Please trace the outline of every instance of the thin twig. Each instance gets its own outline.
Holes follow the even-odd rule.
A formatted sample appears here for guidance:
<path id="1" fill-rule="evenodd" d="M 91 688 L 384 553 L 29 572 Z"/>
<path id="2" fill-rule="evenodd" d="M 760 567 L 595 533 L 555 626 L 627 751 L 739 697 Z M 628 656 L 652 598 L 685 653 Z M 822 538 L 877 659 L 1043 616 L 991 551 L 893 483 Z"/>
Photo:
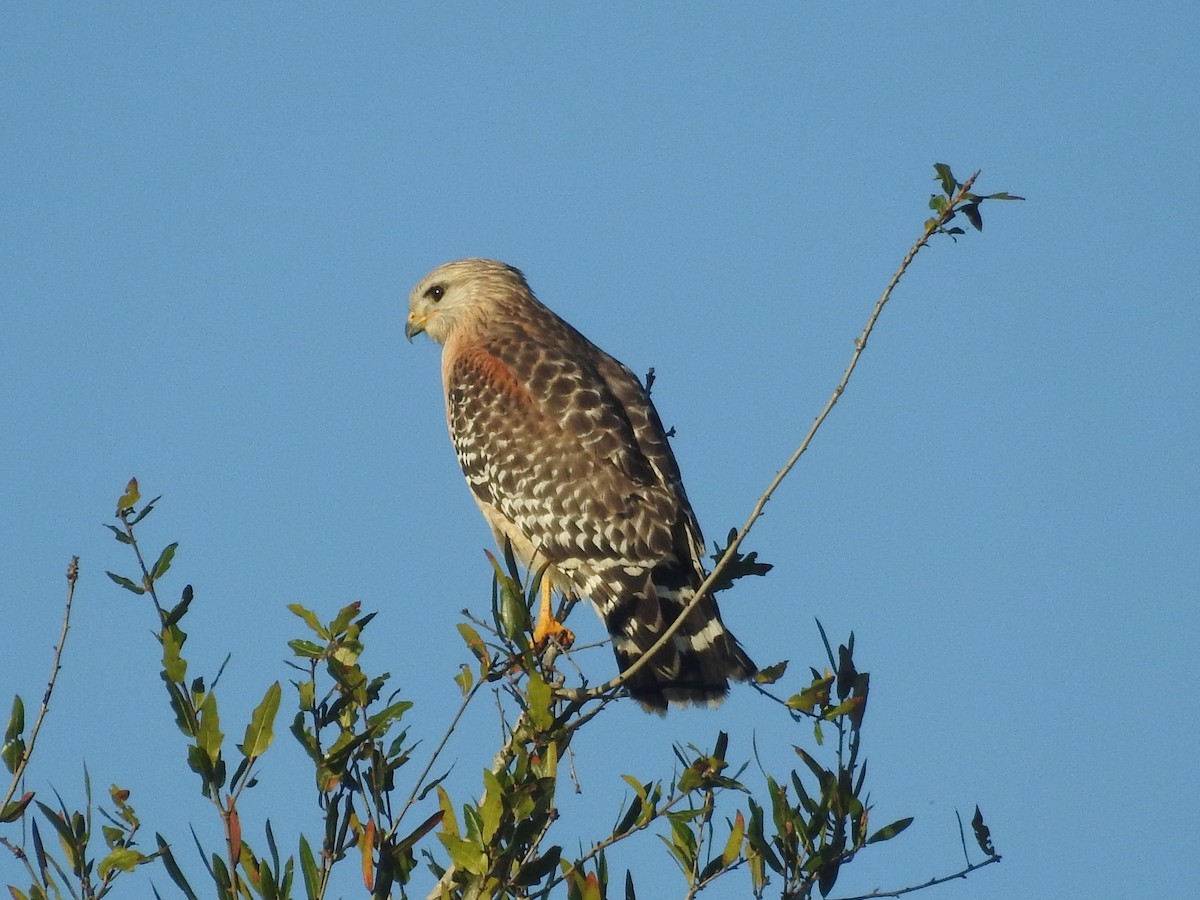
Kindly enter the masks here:
<path id="1" fill-rule="evenodd" d="M 79 556 L 73 556 L 66 572 L 67 586 L 63 618 L 59 637 L 54 650 L 51 673 L 47 681 L 38 715 L 34 721 L 26 747 L 15 770 L 9 787 L 0 803 L 0 811 L 6 808 L 17 790 L 25 770 L 31 759 L 41 726 L 49 710 L 49 705 L 61 667 L 62 656 L 69 630 L 74 591 L 79 571 Z"/>
<path id="2" fill-rule="evenodd" d="M 126 510 L 118 510 L 117 516 L 122 523 L 142 573 L 143 579 L 142 585 L 151 598 L 160 619 L 160 625 L 165 621 L 167 615 L 158 598 L 154 587 L 155 581 L 151 577 L 134 534 L 133 525 L 129 520 Z"/>
<path id="3" fill-rule="evenodd" d="M 711 571 L 671 625 L 663 631 L 658 640 L 616 678 L 587 691 L 562 692 L 571 699 L 600 696 L 623 685 L 652 659 L 678 632 L 689 615 L 711 592 L 712 587 L 735 557 L 741 545 L 763 513 L 765 506 L 805 452 L 846 388 L 866 347 L 869 338 L 883 310 L 895 289 L 920 250 L 928 244 L 929 239 L 943 227 L 954 213 L 956 206 L 963 201 L 980 173 L 977 171 L 960 186 L 955 196 L 938 215 L 928 220 L 920 237 L 909 250 L 883 292 L 855 343 L 855 349 L 841 378 L 827 402 L 792 455 L 770 482 L 753 507 L 747 520 Z"/>
<path id="4" fill-rule="evenodd" d="M 463 699 L 456 713 L 438 745 L 414 785 L 413 789 L 399 813 L 394 819 L 391 831 L 393 834 L 406 813 L 415 801 L 426 779 L 449 740 L 466 709 L 480 688 L 485 682 L 482 678 L 473 685 L 468 693 Z"/>
<path id="5" fill-rule="evenodd" d="M 653 811 L 644 823 L 636 823 L 620 835 L 612 835 L 597 842 L 585 853 L 571 865 L 570 869 L 547 882 L 546 889 L 550 890 L 565 880 L 570 871 L 578 871 L 581 866 L 612 846 L 650 827 L 650 825 L 658 821 L 689 795 L 685 792 L 679 792 Z"/>
<path id="6" fill-rule="evenodd" d="M 1001 860 L 1000 855 L 990 857 L 979 863 L 971 864 L 958 872 L 945 876 L 933 878 L 926 882 L 920 884 L 898 889 L 886 890 L 879 889 L 869 893 L 842 898 L 836 900 L 875 900 L 875 898 L 894 898 L 958 879 L 964 879 L 971 873 Z"/>
<path id="7" fill-rule="evenodd" d="M 491 769 L 492 774 L 497 775 L 504 771 L 515 756 L 514 745 L 517 739 L 517 735 L 525 728 L 530 716 L 527 711 L 523 711 L 514 724 L 505 743 L 494 757 Z M 457 870 L 452 860 L 437 883 L 427 896 L 427 900 L 432 900 L 443 897 L 452 883 Z"/>

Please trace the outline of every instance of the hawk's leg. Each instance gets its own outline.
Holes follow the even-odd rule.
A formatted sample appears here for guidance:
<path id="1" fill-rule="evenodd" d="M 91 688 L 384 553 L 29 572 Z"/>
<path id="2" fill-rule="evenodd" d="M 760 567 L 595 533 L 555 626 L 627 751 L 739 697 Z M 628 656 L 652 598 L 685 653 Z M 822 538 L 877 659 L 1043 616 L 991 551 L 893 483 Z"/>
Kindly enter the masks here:
<path id="1" fill-rule="evenodd" d="M 554 618 L 552 610 L 552 581 L 548 574 L 543 575 L 541 586 L 541 597 L 537 621 L 533 631 L 532 638 L 535 647 L 539 647 L 552 639 L 563 648 L 569 648 L 574 641 L 574 634 L 561 623 Z"/>

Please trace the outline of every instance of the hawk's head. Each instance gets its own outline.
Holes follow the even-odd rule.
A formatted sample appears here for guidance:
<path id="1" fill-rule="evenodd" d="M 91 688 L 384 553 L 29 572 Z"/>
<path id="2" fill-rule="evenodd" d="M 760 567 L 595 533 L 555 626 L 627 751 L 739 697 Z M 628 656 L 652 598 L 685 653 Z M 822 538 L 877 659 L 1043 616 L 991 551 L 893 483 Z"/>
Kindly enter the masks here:
<path id="1" fill-rule="evenodd" d="M 409 340 L 423 331 L 439 344 L 444 344 L 458 323 L 471 316 L 486 312 L 486 307 L 497 299 L 514 295 L 529 297 L 530 291 L 522 272 L 500 261 L 470 258 L 443 264 L 424 277 L 411 291 L 405 333 Z"/>

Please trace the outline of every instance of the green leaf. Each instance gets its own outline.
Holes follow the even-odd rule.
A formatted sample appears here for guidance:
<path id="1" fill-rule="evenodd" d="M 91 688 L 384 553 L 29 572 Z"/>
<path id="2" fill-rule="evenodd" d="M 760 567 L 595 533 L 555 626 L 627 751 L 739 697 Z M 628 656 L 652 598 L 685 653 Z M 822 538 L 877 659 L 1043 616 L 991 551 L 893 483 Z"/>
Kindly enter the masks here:
<path id="1" fill-rule="evenodd" d="M 948 197 L 953 195 L 959 186 L 959 182 L 955 179 L 949 166 L 942 163 L 938 163 L 934 165 L 937 180 L 939 180 L 943 191 Z"/>
<path id="2" fill-rule="evenodd" d="M 122 847 L 116 847 L 98 864 L 98 873 L 103 878 L 107 878 L 114 869 L 125 872 L 133 871 L 139 865 L 147 861 L 147 857 L 132 848 Z"/>
<path id="3" fill-rule="evenodd" d="M 164 575 L 169 569 L 179 543 L 175 542 L 170 544 L 162 550 L 156 562 L 151 570 L 150 576 L 151 580 L 157 580 Z"/>
<path id="4" fill-rule="evenodd" d="M 720 859 L 723 867 L 731 866 L 740 856 L 742 844 L 745 833 L 745 821 L 742 812 L 738 810 L 728 839 Z"/>
<path id="5" fill-rule="evenodd" d="M 454 814 L 453 805 L 448 793 L 438 783 L 436 790 L 438 798 L 439 806 L 443 815 L 443 833 L 455 837 L 459 837 L 460 833 L 456 818 Z"/>
<path id="6" fill-rule="evenodd" d="M 467 872 L 477 875 L 483 875 L 487 869 L 487 858 L 481 845 L 476 842 L 442 833 L 436 837 L 442 842 L 455 866 Z"/>
<path id="7" fill-rule="evenodd" d="M 299 855 L 307 900 L 318 900 L 319 876 L 313 852 L 306 837 L 301 835 L 299 841 Z"/>
<path id="8" fill-rule="evenodd" d="M 362 605 L 358 602 L 354 602 L 341 609 L 338 614 L 328 627 L 328 630 L 332 637 L 342 637 L 347 633 L 350 623 L 359 612 Z"/>
<path id="9" fill-rule="evenodd" d="M 156 503 L 161 499 L 162 495 L 159 495 L 146 503 L 140 512 L 129 521 L 129 526 L 134 526 L 147 516 L 153 509 Z"/>
<path id="10" fill-rule="evenodd" d="M 547 744 L 544 751 L 534 759 L 534 771 L 539 777 L 553 781 L 557 779 L 557 773 L 559 757 L 558 744 L 554 740 Z"/>
<path id="11" fill-rule="evenodd" d="M 4 744 L 0 752 L 6 767 L 10 773 L 15 773 L 26 751 L 26 745 L 22 737 L 25 726 L 25 717 L 23 700 L 19 695 L 15 695 L 5 734 Z"/>
<path id="12" fill-rule="evenodd" d="M 11 741 L 20 737 L 24 730 L 25 726 L 25 714 L 23 700 L 19 695 L 14 695 L 14 699 L 5 733 L 5 741 Z"/>
<path id="13" fill-rule="evenodd" d="M 904 831 L 914 821 L 913 817 L 908 817 L 896 821 L 875 832 L 867 839 L 866 844 L 870 844 L 889 840 Z"/>
<path id="14" fill-rule="evenodd" d="M 168 612 L 163 620 L 163 627 L 166 628 L 176 625 L 183 617 L 186 613 L 193 599 L 194 593 L 191 585 L 185 585 L 181 595 L 181 600 Z"/>
<path id="15" fill-rule="evenodd" d="M 63 850 L 72 871 L 76 871 L 80 860 L 80 842 L 71 824 L 67 819 L 64 813 L 60 814 L 40 801 L 35 801 L 45 818 L 53 827 L 57 833 Z"/>
<path id="16" fill-rule="evenodd" d="M 136 584 L 131 580 L 123 576 L 118 575 L 110 571 L 105 573 L 118 585 L 136 594 L 141 595 L 145 594 L 145 588 Z"/>
<path id="17" fill-rule="evenodd" d="M 481 827 L 481 837 L 485 843 L 490 843 L 499 826 L 503 810 L 503 801 L 504 789 L 495 773 L 489 770 L 483 770 L 483 780 L 485 788 L 483 799 L 479 807 L 479 812 Z"/>
<path id="18" fill-rule="evenodd" d="M 472 654 L 478 659 L 485 672 L 490 660 L 486 645 L 475 629 L 467 623 L 458 623 L 457 629 Z"/>
<path id="19" fill-rule="evenodd" d="M 982 221 L 979 209 L 979 202 L 963 205 L 961 211 L 971 224 L 977 231 L 982 231 Z"/>
<path id="20" fill-rule="evenodd" d="M 793 696 L 786 701 L 786 706 L 791 709 L 810 714 L 817 705 L 825 705 L 829 700 L 830 690 L 835 676 L 828 675 L 816 679 L 800 693 Z"/>
<path id="21" fill-rule="evenodd" d="M 330 636 L 328 631 L 320 622 L 314 612 L 299 604 L 294 603 L 287 605 L 287 609 L 300 618 L 306 623 L 311 630 L 324 640 L 328 640 Z"/>
<path id="22" fill-rule="evenodd" d="M 550 687 L 538 672 L 530 672 L 526 694 L 528 700 L 530 720 L 537 731 L 546 731 L 552 727 L 554 719 L 551 709 L 552 695 Z"/>
<path id="23" fill-rule="evenodd" d="M 126 533 L 121 529 L 110 524 L 105 523 L 103 526 L 113 532 L 115 538 L 120 542 L 127 545 L 131 544 L 133 542 Z"/>
<path id="24" fill-rule="evenodd" d="M 632 801 L 628 809 L 614 829 L 612 833 L 614 837 L 619 837 L 630 831 L 638 821 L 644 809 L 644 801 L 636 796 Z"/>
<path id="25" fill-rule="evenodd" d="M 131 478 L 127 484 L 125 491 L 118 500 L 117 506 L 118 514 L 123 511 L 131 508 L 136 505 L 141 496 L 136 478 Z"/>
<path id="26" fill-rule="evenodd" d="M 500 602 L 499 606 L 501 633 L 511 641 L 523 640 L 530 627 L 529 609 L 526 604 L 518 583 L 507 576 L 497 576 L 500 593 Z M 544 570 L 535 575 L 535 582 L 540 585 L 540 579 L 544 574 Z"/>
<path id="27" fill-rule="evenodd" d="M 748 799 L 751 814 L 747 832 L 747 836 L 750 849 L 756 854 L 761 855 L 766 864 L 770 866 L 772 870 L 779 874 L 783 874 L 783 865 L 771 845 L 766 839 L 764 833 L 764 816 L 762 807 L 752 799 Z"/>
<path id="28" fill-rule="evenodd" d="M 788 666 L 788 660 L 783 660 L 775 664 L 760 669 L 753 679 L 756 684 L 775 684 L 785 673 Z"/>
<path id="29" fill-rule="evenodd" d="M 315 709 L 315 682 L 311 679 L 307 679 L 302 682 L 294 683 L 297 689 L 298 695 L 298 705 L 301 710 L 308 712 Z"/>
<path id="30" fill-rule="evenodd" d="M 311 641 L 300 639 L 295 639 L 288 642 L 288 646 L 293 652 L 298 657 L 306 659 L 319 660 L 324 656 L 325 650 L 323 647 Z"/>
<path id="31" fill-rule="evenodd" d="M 464 697 L 468 695 L 471 689 L 474 685 L 474 675 L 470 667 L 465 664 L 460 664 L 460 673 L 452 678 L 460 688 Z"/>
<path id="32" fill-rule="evenodd" d="M 246 757 L 252 759 L 259 757 L 267 750 L 274 738 L 273 724 L 281 702 L 281 686 L 277 680 L 267 690 L 263 699 L 253 712 L 250 723 L 247 727 L 241 750 Z"/>
<path id="33" fill-rule="evenodd" d="M 851 714 L 859 709 L 864 702 L 864 698 L 858 697 L 851 697 L 842 703 L 823 712 L 822 717 L 828 721 L 832 721 L 842 716 Z"/>
<path id="34" fill-rule="evenodd" d="M 220 730 L 218 709 L 215 695 L 209 692 L 200 706 L 199 726 L 196 737 L 196 745 L 207 757 L 211 765 L 215 767 L 220 757 L 224 735 Z"/>
<path id="35" fill-rule="evenodd" d="M 162 664 L 163 668 L 163 676 L 167 681 L 177 684 L 182 684 L 186 676 L 187 663 L 181 656 L 181 649 L 186 636 L 175 625 L 162 629 L 161 636 L 163 652 Z"/>
<path id="36" fill-rule="evenodd" d="M 26 808 L 35 796 L 35 792 L 27 792 L 22 797 L 17 800 L 11 801 L 0 811 L 0 823 L 10 823 L 15 821 L 20 818 Z"/>
<path id="37" fill-rule="evenodd" d="M 156 833 L 155 837 L 158 848 L 158 855 L 162 860 L 170 878 L 189 900 L 199 900 L 185 878 L 174 857 L 169 845 L 161 834 Z"/>

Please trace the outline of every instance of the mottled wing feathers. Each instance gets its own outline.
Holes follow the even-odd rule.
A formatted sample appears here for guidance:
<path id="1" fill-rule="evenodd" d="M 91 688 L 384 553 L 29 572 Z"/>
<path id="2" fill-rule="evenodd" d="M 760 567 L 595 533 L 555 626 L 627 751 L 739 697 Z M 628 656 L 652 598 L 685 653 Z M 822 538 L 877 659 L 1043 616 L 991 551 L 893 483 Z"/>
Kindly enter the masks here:
<path id="1" fill-rule="evenodd" d="M 446 374 L 450 431 L 464 472 L 477 498 L 494 506 L 519 529 L 548 561 L 569 566 L 574 558 L 598 558 L 635 565 L 653 561 L 672 551 L 674 522 L 681 514 L 675 493 L 655 480 L 654 472 L 641 453 L 631 424 L 603 381 L 577 359 L 537 348 L 515 336 L 501 336 L 464 347 Z"/>
<path id="2" fill-rule="evenodd" d="M 439 268 L 415 288 L 407 333 L 425 330 L 444 343 L 443 372 L 450 433 L 468 484 L 499 541 L 508 540 L 526 564 L 550 563 L 557 584 L 592 600 L 609 631 L 621 671 L 640 659 L 679 615 L 704 578 L 703 540 L 660 420 L 643 386 L 629 369 L 599 349 L 533 297 L 519 272 L 496 262 L 465 259 Z M 715 601 L 708 597 L 691 612 L 671 641 L 625 683 L 632 696 L 648 710 L 664 711 L 668 703 L 717 703 L 728 690 L 728 679 L 750 678 L 756 668 L 722 624 Z"/>

